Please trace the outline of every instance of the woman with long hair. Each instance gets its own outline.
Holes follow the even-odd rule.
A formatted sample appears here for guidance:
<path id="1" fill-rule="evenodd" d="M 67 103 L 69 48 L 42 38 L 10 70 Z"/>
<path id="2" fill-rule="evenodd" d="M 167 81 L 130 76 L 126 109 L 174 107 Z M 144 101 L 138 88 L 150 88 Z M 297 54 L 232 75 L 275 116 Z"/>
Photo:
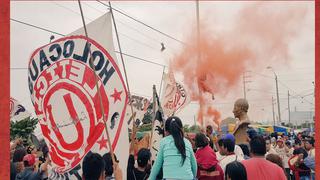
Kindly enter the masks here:
<path id="1" fill-rule="evenodd" d="M 159 150 L 157 154 L 157 158 L 152 168 L 149 180 L 155 180 L 162 166 L 163 169 L 163 179 L 184 179 L 191 180 L 196 178 L 197 170 L 197 163 L 193 151 L 191 143 L 184 137 L 183 128 L 181 120 L 177 116 L 172 116 L 167 119 L 165 123 L 165 132 L 166 136 L 160 142 L 160 146 Z"/>

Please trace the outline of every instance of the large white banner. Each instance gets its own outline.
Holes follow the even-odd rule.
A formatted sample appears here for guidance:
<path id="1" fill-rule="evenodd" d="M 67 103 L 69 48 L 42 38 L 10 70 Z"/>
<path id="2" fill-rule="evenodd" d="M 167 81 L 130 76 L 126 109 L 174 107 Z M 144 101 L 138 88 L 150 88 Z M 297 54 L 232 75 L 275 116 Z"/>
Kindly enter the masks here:
<path id="1" fill-rule="evenodd" d="M 49 154 L 56 172 L 60 173 L 64 173 L 80 166 L 83 158 L 89 151 L 96 152 L 103 154 L 110 151 L 106 141 L 111 141 L 115 153 L 120 157 L 128 154 L 128 150 L 120 147 L 128 144 L 127 123 L 123 123 L 128 100 L 126 88 L 118 66 L 107 50 L 95 41 L 78 34 L 77 36 L 68 36 L 57 40 L 34 51 L 30 59 L 28 79 L 31 97 L 41 128 L 44 138 L 49 148 Z M 98 90 L 96 87 L 94 71 L 91 69 L 89 61 L 90 57 L 90 50 L 92 55 L 94 65 L 98 80 Z M 104 115 L 107 120 L 107 124 L 111 140 L 107 139 L 103 118 Z M 100 105 L 100 99 L 102 101 L 105 114 L 102 113 L 102 109 Z M 127 155 L 124 160 L 119 159 L 126 165 Z"/>
<path id="2" fill-rule="evenodd" d="M 110 55 L 116 62 L 118 64 L 116 56 L 114 51 L 114 47 L 112 31 L 113 28 L 111 19 L 111 15 L 110 11 L 91 22 L 86 25 L 86 28 L 88 33 L 88 37 L 95 40 L 98 43 L 105 49 L 107 50 Z M 85 35 L 85 33 L 84 28 L 80 28 L 69 34 L 69 36 L 72 35 Z"/>

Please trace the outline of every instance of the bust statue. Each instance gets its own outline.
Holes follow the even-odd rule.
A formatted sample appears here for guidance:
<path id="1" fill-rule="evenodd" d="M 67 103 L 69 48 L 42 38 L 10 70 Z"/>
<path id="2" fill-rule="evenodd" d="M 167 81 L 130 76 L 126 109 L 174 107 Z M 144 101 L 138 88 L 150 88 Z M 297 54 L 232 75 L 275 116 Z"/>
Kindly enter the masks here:
<path id="1" fill-rule="evenodd" d="M 247 136 L 246 132 L 250 123 L 249 119 L 247 114 L 249 107 L 248 101 L 245 99 L 239 99 L 235 102 L 233 112 L 236 119 L 237 119 L 233 134 L 234 134 L 236 140 L 236 144 L 247 144 Z"/>

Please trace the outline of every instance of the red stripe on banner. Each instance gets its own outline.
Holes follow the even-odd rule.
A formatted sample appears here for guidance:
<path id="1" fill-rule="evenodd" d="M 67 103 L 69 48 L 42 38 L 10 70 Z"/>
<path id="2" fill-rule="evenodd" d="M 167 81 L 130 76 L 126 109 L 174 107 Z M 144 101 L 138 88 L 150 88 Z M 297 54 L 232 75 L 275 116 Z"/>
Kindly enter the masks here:
<path id="1" fill-rule="evenodd" d="M 320 133 L 316 131 L 320 129 L 320 122 L 319 124 L 320 118 L 320 103 L 319 105 L 320 97 L 320 88 L 319 84 L 320 84 L 319 80 L 320 72 L 319 73 L 320 67 L 320 51 L 319 53 L 320 45 L 320 32 L 319 28 L 320 22 L 319 24 L 320 18 L 320 0 L 316 0 L 315 3 L 315 82 L 315 92 L 316 90 L 315 97 L 315 119 L 316 117 L 315 124 L 316 128 L 315 129 L 316 135 L 315 133 L 316 142 L 315 149 L 316 147 L 316 151 L 318 154 L 320 147 Z M 316 156 L 316 179 L 320 179 L 320 156 Z"/>
<path id="2" fill-rule="evenodd" d="M 1 86 L 0 93 L 0 130 L 1 128 L 0 135 L 0 142 L 1 146 L 0 155 L 0 179 L 4 180 L 9 179 L 10 166 L 9 137 L 9 90 L 10 84 L 8 83 L 10 79 L 9 76 L 10 51 L 9 40 L 10 42 L 10 28 L 9 23 L 10 11 L 10 7 L 9 0 L 1 0 L 0 3 L 0 55 L 1 59 L 0 72 L 0 82 Z"/>

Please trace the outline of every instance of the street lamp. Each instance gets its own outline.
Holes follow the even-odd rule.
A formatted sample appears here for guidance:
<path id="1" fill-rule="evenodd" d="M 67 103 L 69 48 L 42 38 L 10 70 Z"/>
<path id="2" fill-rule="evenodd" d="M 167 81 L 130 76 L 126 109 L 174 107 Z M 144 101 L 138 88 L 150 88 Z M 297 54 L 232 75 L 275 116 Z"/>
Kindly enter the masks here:
<path id="1" fill-rule="evenodd" d="M 274 70 L 271 66 L 268 66 L 267 69 L 269 69 L 274 73 L 276 85 L 276 92 L 277 98 L 278 110 L 278 114 L 279 122 L 281 122 L 281 118 L 280 107 L 279 97 L 278 84 L 278 79 L 276 74 Z"/>

